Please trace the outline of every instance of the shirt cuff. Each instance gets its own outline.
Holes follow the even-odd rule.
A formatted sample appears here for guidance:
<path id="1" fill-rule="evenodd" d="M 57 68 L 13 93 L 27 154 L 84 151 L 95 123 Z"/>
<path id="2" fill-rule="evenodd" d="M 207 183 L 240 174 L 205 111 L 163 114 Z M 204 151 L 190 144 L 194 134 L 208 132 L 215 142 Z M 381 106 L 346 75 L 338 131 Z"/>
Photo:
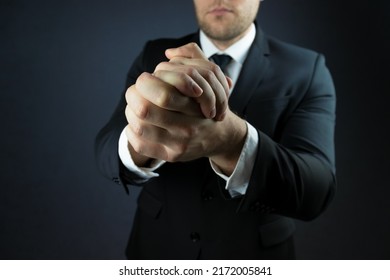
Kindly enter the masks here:
<path id="1" fill-rule="evenodd" d="M 165 163 L 165 161 L 156 159 L 151 162 L 150 167 L 138 167 L 134 162 L 131 156 L 130 152 L 128 148 L 128 141 L 127 137 L 125 133 L 126 127 L 125 127 L 122 132 L 119 138 L 118 147 L 118 151 L 119 157 L 125 167 L 131 172 L 135 174 L 141 178 L 136 183 L 143 183 L 147 181 L 152 178 L 160 176 L 155 171 Z"/>
<path id="2" fill-rule="evenodd" d="M 257 131 L 254 127 L 247 122 L 247 126 L 248 130 L 245 142 L 240 155 L 239 159 L 233 172 L 230 177 L 226 176 L 210 159 L 211 166 L 215 173 L 226 181 L 225 189 L 229 192 L 232 197 L 235 197 L 245 195 L 246 191 L 248 187 L 254 165 L 256 158 L 258 146 L 259 138 Z"/>

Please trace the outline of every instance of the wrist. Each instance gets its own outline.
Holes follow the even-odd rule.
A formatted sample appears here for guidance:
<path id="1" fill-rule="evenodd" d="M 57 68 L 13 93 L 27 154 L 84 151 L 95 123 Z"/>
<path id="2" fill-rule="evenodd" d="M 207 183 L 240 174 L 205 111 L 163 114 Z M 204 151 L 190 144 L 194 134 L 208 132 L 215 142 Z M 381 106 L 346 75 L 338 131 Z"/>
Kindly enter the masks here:
<path id="1" fill-rule="evenodd" d="M 140 154 L 136 152 L 130 143 L 128 141 L 128 148 L 132 158 L 135 165 L 139 167 L 149 167 L 153 159 L 146 156 Z"/>
<path id="2" fill-rule="evenodd" d="M 236 166 L 241 154 L 242 149 L 244 145 L 247 133 L 248 128 L 246 122 L 230 111 L 229 111 L 226 118 L 223 122 L 228 131 L 223 134 L 225 134 L 217 152 L 208 158 L 227 176 L 230 176 L 233 172 Z"/>

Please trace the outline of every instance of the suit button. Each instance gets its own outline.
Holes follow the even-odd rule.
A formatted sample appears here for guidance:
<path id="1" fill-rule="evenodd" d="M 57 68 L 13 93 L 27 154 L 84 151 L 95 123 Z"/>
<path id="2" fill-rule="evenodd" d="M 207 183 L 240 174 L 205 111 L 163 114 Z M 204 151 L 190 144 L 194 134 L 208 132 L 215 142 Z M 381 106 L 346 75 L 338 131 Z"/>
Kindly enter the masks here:
<path id="1" fill-rule="evenodd" d="M 212 193 L 210 192 L 203 192 L 202 195 L 202 199 L 205 201 L 209 201 L 213 199 L 214 198 Z"/>
<path id="2" fill-rule="evenodd" d="M 120 184 L 120 182 L 119 178 L 115 177 L 111 179 L 113 180 L 112 181 L 116 183 L 116 184 Z"/>
<path id="3" fill-rule="evenodd" d="M 250 208 L 251 211 L 259 211 L 263 208 L 261 207 L 264 207 L 261 203 L 257 201 L 258 202 L 253 203 Z"/>
<path id="4" fill-rule="evenodd" d="M 192 232 L 190 235 L 190 240 L 191 238 L 192 242 L 196 243 L 196 242 L 200 241 L 200 235 L 196 232 Z"/>

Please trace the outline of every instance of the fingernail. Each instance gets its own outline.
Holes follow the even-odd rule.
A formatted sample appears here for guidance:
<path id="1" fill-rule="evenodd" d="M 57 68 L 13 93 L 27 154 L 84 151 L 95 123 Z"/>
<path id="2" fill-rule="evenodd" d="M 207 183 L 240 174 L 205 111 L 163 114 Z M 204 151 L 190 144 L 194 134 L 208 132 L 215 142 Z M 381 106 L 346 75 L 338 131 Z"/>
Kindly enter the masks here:
<path id="1" fill-rule="evenodd" d="M 216 115 L 216 108 L 215 107 L 211 110 L 210 114 L 210 118 L 213 119 Z"/>
<path id="2" fill-rule="evenodd" d="M 193 91 L 196 97 L 198 97 L 202 95 L 203 91 L 203 90 L 198 84 L 194 83 L 193 82 L 192 87 Z"/>

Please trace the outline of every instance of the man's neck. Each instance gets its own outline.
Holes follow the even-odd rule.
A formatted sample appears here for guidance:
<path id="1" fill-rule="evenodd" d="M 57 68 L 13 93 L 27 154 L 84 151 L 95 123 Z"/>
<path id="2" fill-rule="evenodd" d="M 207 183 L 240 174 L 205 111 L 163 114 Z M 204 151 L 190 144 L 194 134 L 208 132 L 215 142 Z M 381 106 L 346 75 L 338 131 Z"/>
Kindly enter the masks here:
<path id="1" fill-rule="evenodd" d="M 238 36 L 230 40 L 217 40 L 210 38 L 209 38 L 212 43 L 221 51 L 223 51 L 225 50 L 240 40 L 248 34 L 251 29 L 252 26 L 249 26 L 246 31 L 241 34 Z"/>
<path id="2" fill-rule="evenodd" d="M 202 31 L 200 31 L 200 42 L 203 52 L 208 58 L 217 53 L 219 54 L 223 53 L 228 55 L 232 57 L 234 61 L 239 62 L 237 63 L 243 64 L 250 47 L 255 39 L 256 33 L 256 27 L 253 23 L 247 32 L 242 35 L 245 35 L 238 40 L 231 44 L 226 48 L 222 50 L 216 46 L 212 40 Z"/>

